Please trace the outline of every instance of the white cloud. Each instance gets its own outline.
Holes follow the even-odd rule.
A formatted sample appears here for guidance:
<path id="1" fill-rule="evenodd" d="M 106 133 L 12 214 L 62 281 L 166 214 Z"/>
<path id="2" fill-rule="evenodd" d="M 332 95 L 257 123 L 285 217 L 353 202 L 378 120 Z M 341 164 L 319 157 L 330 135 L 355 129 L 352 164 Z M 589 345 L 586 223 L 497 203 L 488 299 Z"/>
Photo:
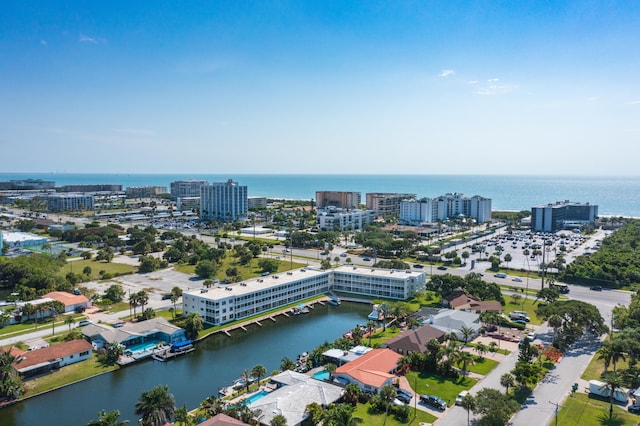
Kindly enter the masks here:
<path id="1" fill-rule="evenodd" d="M 455 74 L 455 71 L 450 69 L 445 69 L 440 72 L 439 77 L 443 77 L 444 78 L 451 76 L 451 75 Z"/>
<path id="2" fill-rule="evenodd" d="M 78 40 L 81 43 L 85 43 L 96 44 L 98 43 L 96 39 L 85 35 L 84 34 L 80 34 L 80 36 Z"/>
<path id="3" fill-rule="evenodd" d="M 499 78 L 490 78 L 492 79 L 488 79 L 487 82 L 490 83 L 495 83 L 499 81 Z"/>

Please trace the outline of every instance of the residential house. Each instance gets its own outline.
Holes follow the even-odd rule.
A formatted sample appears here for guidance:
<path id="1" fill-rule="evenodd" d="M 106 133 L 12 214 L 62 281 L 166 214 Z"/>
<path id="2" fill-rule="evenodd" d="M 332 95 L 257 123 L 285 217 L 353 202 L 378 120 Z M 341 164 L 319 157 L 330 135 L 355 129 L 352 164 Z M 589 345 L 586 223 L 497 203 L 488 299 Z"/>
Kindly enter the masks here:
<path id="1" fill-rule="evenodd" d="M 481 329 L 481 325 L 478 314 L 470 312 L 448 309 L 444 309 L 433 315 L 431 315 L 427 321 L 429 325 L 442 331 L 448 334 L 453 332 L 457 336 L 458 340 L 464 340 L 463 335 L 460 330 L 464 327 L 471 328 L 474 332 L 474 336 L 478 335 Z"/>
<path id="2" fill-rule="evenodd" d="M 499 301 L 481 301 L 470 295 L 462 294 L 450 301 L 449 304 L 452 309 L 476 313 L 479 314 L 488 311 L 502 312 L 503 308 Z"/>
<path id="3" fill-rule="evenodd" d="M 157 317 L 148 320 L 126 325 L 120 328 L 115 328 L 102 324 L 92 324 L 82 328 L 83 335 L 97 348 L 101 348 L 108 343 L 117 343 L 121 344 L 127 348 L 146 343 L 158 343 L 163 342 L 170 344 L 186 340 L 185 330 L 170 323 L 165 318 Z"/>
<path id="4" fill-rule="evenodd" d="M 253 410 L 260 410 L 263 415 L 259 418 L 260 424 L 270 425 L 274 415 L 281 414 L 286 418 L 287 424 L 292 426 L 301 425 L 308 415 L 305 408 L 313 402 L 325 407 L 339 400 L 343 394 L 343 388 L 329 383 L 314 379 L 306 375 L 292 371 L 285 371 L 272 377 L 271 381 L 277 383 L 277 388 L 248 406 Z"/>
<path id="5" fill-rule="evenodd" d="M 198 424 L 200 426 L 243 426 L 248 424 L 222 413 L 220 413 Z"/>
<path id="6" fill-rule="evenodd" d="M 414 330 L 407 330 L 392 338 L 385 342 L 384 347 L 385 347 L 394 351 L 401 355 L 408 355 L 413 352 L 425 353 L 429 340 L 436 339 L 439 343 L 443 343 L 446 332 L 428 325 L 424 325 Z"/>
<path id="7" fill-rule="evenodd" d="M 88 359 L 92 356 L 92 346 L 89 342 L 79 339 L 54 345 L 47 347 L 25 352 L 18 356 L 17 361 L 13 364 L 17 372 L 24 377 L 31 377 L 40 374 L 48 373 L 53 370 L 78 362 Z"/>
<path id="8" fill-rule="evenodd" d="M 79 311 L 83 311 L 91 306 L 91 302 L 86 296 L 82 295 L 75 295 L 67 292 L 59 291 L 54 291 L 44 295 L 43 298 L 49 298 L 61 302 L 65 307 L 65 313 Z"/>
<path id="9" fill-rule="evenodd" d="M 379 390 L 386 385 L 392 385 L 398 377 L 395 375 L 401 355 L 389 349 L 373 349 L 355 360 L 348 363 L 336 369 L 333 375 L 335 381 L 343 384 L 356 383 L 365 392 L 372 393 Z"/>

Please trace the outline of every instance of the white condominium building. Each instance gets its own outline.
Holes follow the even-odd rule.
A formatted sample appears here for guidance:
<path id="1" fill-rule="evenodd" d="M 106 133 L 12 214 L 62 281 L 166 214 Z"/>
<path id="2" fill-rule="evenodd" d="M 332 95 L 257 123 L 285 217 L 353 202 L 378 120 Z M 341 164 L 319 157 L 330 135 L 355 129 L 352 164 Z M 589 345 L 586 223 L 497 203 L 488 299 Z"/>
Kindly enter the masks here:
<path id="1" fill-rule="evenodd" d="M 302 300 L 334 290 L 366 296 L 403 300 L 409 298 L 415 291 L 425 289 L 426 275 L 422 272 L 379 269 L 364 267 L 343 266 L 332 270 L 319 270 L 307 268 L 252 279 L 237 283 L 183 292 L 183 307 L 185 315 L 194 312 L 199 313 L 205 322 L 217 325 L 244 318 L 287 305 L 294 304 Z"/>
<path id="2" fill-rule="evenodd" d="M 201 218 L 204 220 L 213 219 L 226 222 L 246 219 L 248 212 L 248 205 L 247 186 L 242 186 L 230 179 L 226 182 L 215 182 L 209 185 L 202 186 L 200 189 L 200 206 Z"/>
<path id="3" fill-rule="evenodd" d="M 363 229 L 363 226 L 372 222 L 375 218 L 375 212 L 371 210 L 350 210 L 331 207 L 317 210 L 317 219 L 318 225 L 321 230 L 359 230 Z"/>
<path id="4" fill-rule="evenodd" d="M 450 193 L 434 198 L 425 198 L 418 200 L 405 200 L 401 202 L 400 211 L 400 223 L 410 224 L 414 225 L 422 223 L 432 223 L 460 216 L 460 215 L 474 219 L 479 223 L 483 223 L 491 220 L 491 199 L 478 196 L 466 197 L 462 194 L 456 193 Z"/>
<path id="5" fill-rule="evenodd" d="M 183 180 L 181 181 L 177 181 L 171 182 L 170 186 L 171 200 L 175 201 L 180 197 L 200 197 L 200 187 L 210 184 L 204 180 Z"/>

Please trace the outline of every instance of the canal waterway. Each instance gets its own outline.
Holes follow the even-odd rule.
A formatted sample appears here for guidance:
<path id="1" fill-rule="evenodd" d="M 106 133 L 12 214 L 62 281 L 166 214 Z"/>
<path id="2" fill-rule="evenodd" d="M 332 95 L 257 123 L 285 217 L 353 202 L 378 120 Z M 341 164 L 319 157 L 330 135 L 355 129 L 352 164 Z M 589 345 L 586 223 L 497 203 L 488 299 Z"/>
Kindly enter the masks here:
<path id="1" fill-rule="evenodd" d="M 136 425 L 138 418 L 134 413 L 136 402 L 142 393 L 160 384 L 169 386 L 169 392 L 175 396 L 177 406 L 193 409 L 207 396 L 218 393 L 219 389 L 230 385 L 239 377 L 244 369 L 250 369 L 257 364 L 264 365 L 268 373 L 279 368 L 281 360 L 285 357 L 295 360 L 299 354 L 310 351 L 325 341 L 333 341 L 357 324 L 364 324 L 370 309 L 370 304 L 343 303 L 338 307 L 316 305 L 309 314 L 289 317 L 278 316 L 276 322 L 262 321 L 262 327 L 251 325 L 246 331 L 234 330 L 231 338 L 220 333 L 198 343 L 196 351 L 165 363 L 153 361 L 147 361 L 129 366 L 117 371 L 96 377 L 0 410 L 0 426 L 25 426 L 42 424 L 83 425 L 95 418 L 100 410 L 120 410 L 122 418 Z"/>

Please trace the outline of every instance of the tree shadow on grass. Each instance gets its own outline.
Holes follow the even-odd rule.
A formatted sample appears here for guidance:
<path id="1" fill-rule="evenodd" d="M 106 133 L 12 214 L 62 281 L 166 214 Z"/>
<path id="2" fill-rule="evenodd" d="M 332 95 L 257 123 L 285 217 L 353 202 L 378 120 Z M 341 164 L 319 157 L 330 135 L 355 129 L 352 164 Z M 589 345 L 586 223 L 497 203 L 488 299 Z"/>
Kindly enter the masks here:
<path id="1" fill-rule="evenodd" d="M 597 419 L 600 425 L 605 426 L 623 426 L 625 423 L 624 419 L 620 418 L 617 414 L 614 413 L 612 418 L 610 419 L 609 420 L 608 410 L 607 408 L 607 412 L 600 413 L 597 417 Z"/>

